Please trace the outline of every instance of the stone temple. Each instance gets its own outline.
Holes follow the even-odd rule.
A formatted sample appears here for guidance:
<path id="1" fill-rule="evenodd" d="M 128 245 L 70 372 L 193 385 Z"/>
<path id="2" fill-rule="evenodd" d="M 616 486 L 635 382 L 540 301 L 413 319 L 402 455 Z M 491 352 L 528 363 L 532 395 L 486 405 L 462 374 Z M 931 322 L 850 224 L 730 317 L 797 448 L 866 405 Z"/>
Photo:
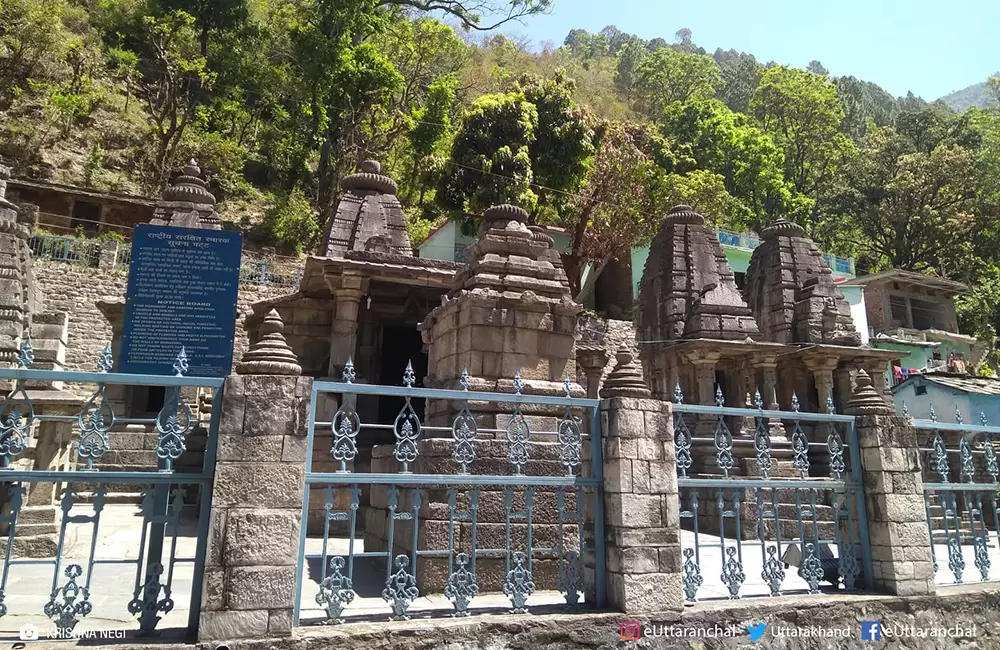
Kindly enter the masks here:
<path id="1" fill-rule="evenodd" d="M 253 345 L 266 330 L 265 323 L 277 314 L 283 324 L 283 337 L 305 375 L 339 382 L 349 360 L 357 383 L 401 386 L 410 362 L 415 386 L 513 393 L 516 374 L 524 394 L 584 396 L 597 396 L 611 350 L 591 346 L 578 349 L 580 306 L 571 294 L 560 256 L 543 230 L 529 225 L 523 209 L 504 205 L 487 209 L 465 264 L 414 258 L 395 184 L 371 160 L 341 182 L 342 198 L 317 255 L 308 258 L 298 292 L 255 304 L 246 324 Z M 727 406 L 745 406 L 759 387 L 766 408 L 790 410 L 793 390 L 803 411 L 826 412 L 828 398 L 838 407 L 845 403 L 857 368 L 877 377 L 893 353 L 863 347 L 850 319 L 848 306 L 814 245 L 797 226 L 780 220 L 762 233 L 763 243 L 754 252 L 744 292 L 737 285 L 713 229 L 689 206 L 678 206 L 665 216 L 654 239 L 640 286 L 640 313 L 634 341 L 647 387 L 655 398 L 673 400 L 678 385 L 687 403 L 714 405 L 720 389 Z M 510 405 L 470 403 L 482 446 L 477 455 L 497 473 L 511 472 L 503 431 L 511 419 Z M 357 472 L 396 472 L 401 468 L 392 454 L 395 439 L 391 430 L 363 428 L 358 437 L 359 452 L 350 469 Z M 387 487 L 361 488 L 358 521 L 368 549 L 379 550 L 387 545 Z M 541 431 L 554 431 L 559 412 L 537 407 L 524 414 L 532 430 L 534 472 L 565 472 Z M 423 431 L 413 472 L 453 471 L 451 435 Z M 421 506 L 420 549 L 439 544 L 447 521 L 445 497 L 439 493 Z M 363 422 L 392 423 L 405 405 L 403 397 L 350 396 Z M 423 425 L 448 427 L 462 404 L 412 401 L 411 407 Z M 330 457 L 331 433 L 320 429 L 315 436 L 313 471 L 330 473 L 340 468 Z M 787 471 L 792 453 L 781 422 L 770 422 L 780 471 Z M 314 487 L 310 499 L 309 530 L 319 532 L 325 519 L 323 487 Z M 418 577 L 423 584 L 440 584 L 447 571 L 428 557 Z M 729 418 L 733 435 L 753 437 L 753 419 Z M 317 404 L 317 420 L 329 421 L 340 404 L 332 397 Z M 742 447 L 737 472 L 754 473 L 752 445 Z M 556 533 L 541 513 L 535 523 L 541 546 Z M 556 569 L 540 557 L 536 579 L 545 584 L 554 581 Z M 696 449 L 700 470 L 710 473 L 715 450 Z M 540 512 L 552 513 L 552 492 L 535 494 Z M 334 510 L 349 509 L 349 489 L 334 494 Z M 411 535 L 395 534 L 395 552 L 409 552 Z M 487 563 L 483 565 L 485 585 L 502 573 Z M 502 492 L 480 496 L 496 509 Z M 696 422 L 700 432 L 710 431 L 714 418 Z M 627 348 L 614 355 L 633 363 Z M 808 431 L 816 440 L 825 432 Z"/>

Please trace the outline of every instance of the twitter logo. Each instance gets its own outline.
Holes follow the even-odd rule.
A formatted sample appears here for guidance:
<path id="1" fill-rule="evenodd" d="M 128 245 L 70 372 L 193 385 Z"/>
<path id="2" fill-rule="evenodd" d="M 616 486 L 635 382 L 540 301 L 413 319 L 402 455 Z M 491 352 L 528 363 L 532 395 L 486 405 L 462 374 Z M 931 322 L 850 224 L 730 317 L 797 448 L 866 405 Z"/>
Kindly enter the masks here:
<path id="1" fill-rule="evenodd" d="M 747 630 L 751 641 L 756 642 L 762 639 L 766 630 L 767 624 L 762 622 L 751 625 L 747 624 Z"/>

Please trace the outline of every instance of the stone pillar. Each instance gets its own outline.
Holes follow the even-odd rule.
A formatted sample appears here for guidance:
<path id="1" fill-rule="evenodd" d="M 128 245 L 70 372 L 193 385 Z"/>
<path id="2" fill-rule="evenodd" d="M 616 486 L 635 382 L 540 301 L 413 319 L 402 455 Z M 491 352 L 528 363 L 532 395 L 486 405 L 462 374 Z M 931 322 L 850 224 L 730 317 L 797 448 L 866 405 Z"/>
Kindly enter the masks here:
<path id="1" fill-rule="evenodd" d="M 885 360 L 877 360 L 868 365 L 865 369 L 872 380 L 875 389 L 878 394 L 883 396 L 890 403 L 892 403 L 892 395 L 891 390 L 886 381 L 886 376 L 889 366 L 889 362 Z"/>
<path id="2" fill-rule="evenodd" d="M 702 356 L 696 359 L 692 359 L 692 362 L 695 366 L 695 372 L 697 384 L 697 394 L 698 404 L 711 406 L 715 406 L 716 376 L 716 367 L 718 356 Z"/>
<path id="3" fill-rule="evenodd" d="M 586 387 L 587 398 L 596 400 L 599 396 L 600 384 L 604 369 L 607 364 L 609 355 L 604 348 L 586 348 L 578 347 L 576 352 L 577 356 L 577 362 L 584 372 L 586 379 Z"/>
<path id="4" fill-rule="evenodd" d="M 845 412 L 856 417 L 856 428 L 861 454 L 863 483 L 873 566 L 874 589 L 898 596 L 927 595 L 936 592 L 928 526 L 925 513 L 924 496 L 916 432 L 908 418 L 895 417 L 893 409 L 874 388 L 871 379 L 864 370 L 857 373 L 855 394 L 845 407 Z"/>
<path id="5" fill-rule="evenodd" d="M 624 346 L 617 353 L 618 363 L 601 392 L 604 488 L 608 602 L 611 607 L 627 614 L 647 613 L 681 609 L 683 605 L 679 504 L 673 437 L 673 423 L 670 403 L 651 399 L 629 349 Z"/>
<path id="6" fill-rule="evenodd" d="M 826 413 L 826 405 L 828 397 L 832 398 L 834 394 L 834 372 L 837 368 L 838 363 L 837 359 L 833 358 L 824 357 L 818 358 L 806 359 L 806 364 L 809 370 L 813 373 L 816 388 L 817 402 L 816 412 L 822 413 Z"/>
<path id="7" fill-rule="evenodd" d="M 356 351 L 358 318 L 360 302 L 367 290 L 368 281 L 365 276 L 349 273 L 338 276 L 332 276 L 327 278 L 335 298 L 335 311 L 330 341 L 329 375 L 339 380 L 346 362 L 354 356 Z"/>
<path id="8" fill-rule="evenodd" d="M 833 397 L 835 405 L 838 411 L 843 409 L 844 405 L 849 401 L 853 393 L 851 373 L 851 368 L 847 367 L 839 367 L 835 372 L 834 382 L 835 388 Z"/>
<path id="9" fill-rule="evenodd" d="M 250 348 L 236 370 L 246 374 L 229 376 L 225 383 L 220 424 L 217 464 L 212 496 L 211 534 L 204 576 L 204 591 L 198 632 L 200 641 L 290 635 L 292 629 L 301 513 L 305 487 L 306 442 L 312 378 L 297 376 L 298 363 L 282 337 L 280 319 L 273 310 L 264 321 L 261 339 Z M 251 374 L 264 371 L 269 375 Z"/>
<path id="10" fill-rule="evenodd" d="M 98 268 L 102 270 L 113 270 L 116 264 L 119 250 L 119 243 L 114 240 L 105 240 L 101 242 L 99 255 Z"/>

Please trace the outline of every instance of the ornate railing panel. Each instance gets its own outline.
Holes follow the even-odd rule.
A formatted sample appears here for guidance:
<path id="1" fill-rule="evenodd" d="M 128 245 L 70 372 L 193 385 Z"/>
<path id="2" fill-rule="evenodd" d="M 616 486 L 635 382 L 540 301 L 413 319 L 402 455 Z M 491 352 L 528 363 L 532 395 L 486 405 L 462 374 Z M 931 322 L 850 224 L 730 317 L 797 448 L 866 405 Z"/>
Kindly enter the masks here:
<path id="1" fill-rule="evenodd" d="M 599 430 L 599 401 L 570 397 L 568 380 L 565 397 L 531 395 L 519 375 L 514 375 L 513 394 L 470 392 L 466 374 L 460 391 L 417 388 L 411 367 L 406 368 L 401 387 L 355 385 L 353 367 L 349 363 L 342 383 L 316 382 L 313 388 L 313 411 L 310 416 L 306 484 L 295 620 L 302 624 L 439 615 L 467 616 L 478 611 L 530 612 L 600 606 L 605 599 L 601 452 Z M 363 418 L 377 400 L 396 400 L 393 417 Z M 449 405 L 430 419 L 423 417 L 423 404 Z M 337 402 L 324 413 L 316 406 Z"/>
<path id="2" fill-rule="evenodd" d="M 956 407 L 953 423 L 939 422 L 932 404 L 928 420 L 916 419 L 912 421 L 918 436 L 926 515 L 936 582 L 940 584 L 995 581 L 1000 579 L 1000 550 L 1000 534 L 998 504 L 999 478 L 1000 427 L 989 426 L 985 413 L 980 413 L 978 425 L 964 423 L 961 411 Z"/>
<path id="3" fill-rule="evenodd" d="M 674 392 L 674 432 L 680 505 L 683 586 L 687 601 L 721 598 L 736 599 L 752 595 L 771 596 L 799 592 L 816 594 L 825 589 L 858 589 L 871 584 L 871 559 L 862 487 L 860 455 L 852 417 L 836 414 L 830 398 L 825 413 L 800 413 L 798 399 L 793 392 L 790 411 L 766 410 L 758 390 L 750 408 L 726 407 L 721 388 L 716 391 L 716 406 L 685 404 L 679 385 Z"/>
<path id="4" fill-rule="evenodd" d="M 0 404 L 0 543 L 5 551 L 0 583 L 0 618 L 17 628 L 21 622 L 35 623 L 43 635 L 47 629 L 36 622 L 40 615 L 49 618 L 51 629 L 65 635 L 88 628 L 88 616 L 103 630 L 117 626 L 109 623 L 130 612 L 140 635 L 162 630 L 161 618 L 171 616 L 166 626 L 184 635 L 197 630 L 205 559 L 223 379 L 182 376 L 187 362 L 179 356 L 175 377 L 111 373 L 112 361 L 109 347 L 97 359 L 97 372 L 31 370 L 32 354 L 29 340 L 22 347 L 19 369 L 0 369 L 0 379 L 13 385 Z M 156 418 L 125 417 L 115 388 L 164 386 L 164 404 Z M 53 382 L 95 386 L 74 415 L 67 412 L 68 394 L 34 387 Z M 214 400 L 210 418 L 200 419 L 186 403 L 196 389 L 213 390 Z M 195 440 L 203 452 L 183 456 Z M 47 597 L 43 607 L 36 606 L 40 588 Z"/>

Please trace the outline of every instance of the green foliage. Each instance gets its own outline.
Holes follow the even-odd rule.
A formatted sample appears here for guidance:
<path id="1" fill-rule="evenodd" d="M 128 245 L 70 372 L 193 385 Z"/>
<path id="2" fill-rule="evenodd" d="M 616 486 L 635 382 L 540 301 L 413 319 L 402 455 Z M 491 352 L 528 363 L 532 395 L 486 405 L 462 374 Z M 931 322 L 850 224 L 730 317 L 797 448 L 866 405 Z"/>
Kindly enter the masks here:
<path id="1" fill-rule="evenodd" d="M 451 169 L 443 179 L 437 197 L 442 207 L 456 212 L 461 216 L 478 214 L 492 205 L 509 203 L 533 210 L 538 199 L 530 188 L 533 177 L 529 149 L 534 139 L 538 121 L 537 109 L 520 93 L 509 93 L 502 95 L 486 95 L 478 98 L 463 116 L 451 152 Z"/>
<path id="2" fill-rule="evenodd" d="M 662 127 L 664 136 L 673 142 L 677 154 L 693 162 L 695 167 L 716 174 L 721 178 L 726 191 L 734 201 L 728 203 L 729 212 L 717 215 L 732 226 L 742 227 L 753 226 L 758 227 L 792 211 L 794 191 L 783 177 L 784 156 L 770 136 L 752 124 L 748 116 L 730 111 L 718 99 L 697 102 L 675 103 L 666 109 Z"/>
<path id="3" fill-rule="evenodd" d="M 105 151 L 101 148 L 100 144 L 95 144 L 88 153 L 84 163 L 84 185 L 94 187 L 96 176 L 103 166 L 105 157 Z"/>
<path id="4" fill-rule="evenodd" d="M 712 97 L 724 84 L 719 68 L 711 57 L 698 54 L 686 54 L 669 47 L 661 47 L 642 59 L 634 73 L 638 107 L 649 117 L 657 119 L 672 102 L 706 99 Z"/>
<path id="5" fill-rule="evenodd" d="M 314 246 L 320 231 L 313 208 L 301 190 L 297 189 L 277 199 L 266 211 L 259 229 L 259 235 L 266 241 L 273 243 L 280 252 L 287 254 L 299 254 Z"/>

